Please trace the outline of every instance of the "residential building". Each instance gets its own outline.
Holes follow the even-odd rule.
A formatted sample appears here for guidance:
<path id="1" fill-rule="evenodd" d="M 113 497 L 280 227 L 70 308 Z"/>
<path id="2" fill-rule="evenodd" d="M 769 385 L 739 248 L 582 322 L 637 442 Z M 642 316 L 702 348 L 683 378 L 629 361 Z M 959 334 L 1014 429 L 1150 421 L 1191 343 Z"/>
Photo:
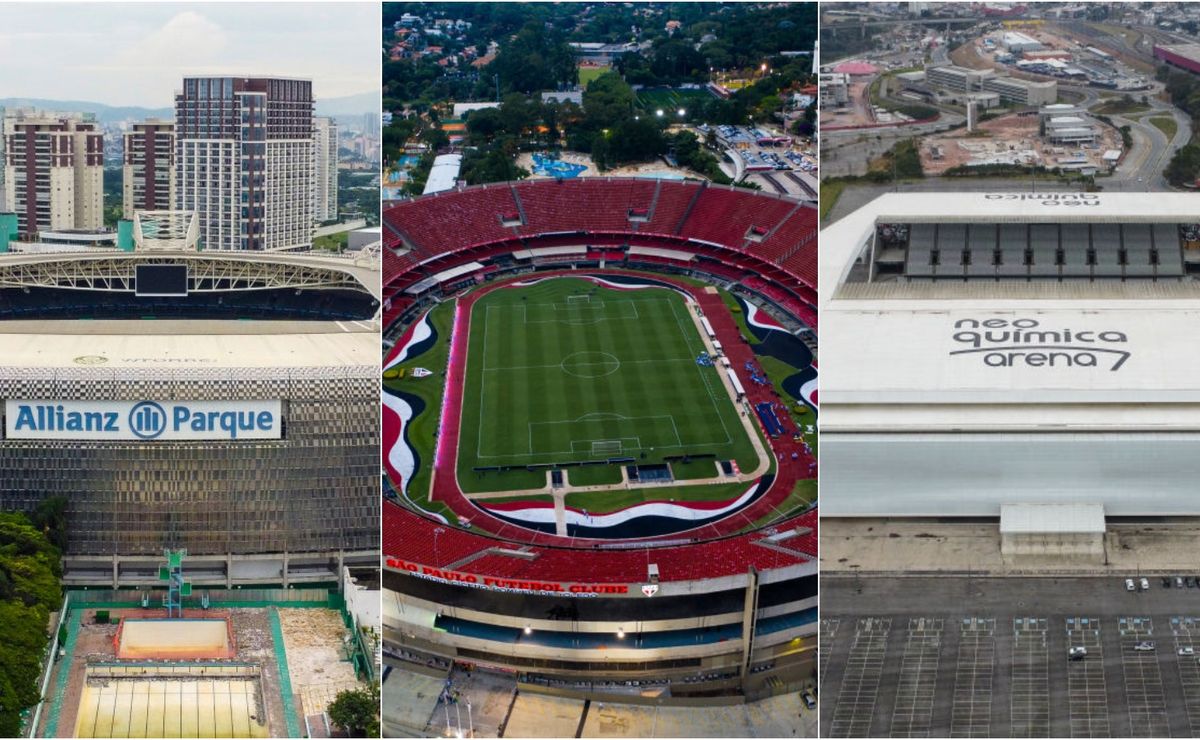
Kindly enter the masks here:
<path id="1" fill-rule="evenodd" d="M 338 171 L 339 129 L 337 124 L 333 119 L 325 117 L 315 117 L 313 129 L 313 153 L 314 157 L 313 170 L 314 177 L 313 200 L 313 220 L 318 223 L 335 220 L 338 216 Z"/>
<path id="2" fill-rule="evenodd" d="M 201 243 L 205 249 L 277 250 L 311 245 L 313 214 L 313 102 L 311 81 L 291 78 L 185 77 L 182 90 L 176 93 L 176 131 L 177 209 L 196 211 L 200 221 Z"/>
<path id="3" fill-rule="evenodd" d="M 19 235 L 28 240 L 44 230 L 97 230 L 103 227 L 103 135 L 94 119 L 80 114 L 63 114 L 16 110 L 3 118 L 5 165 L 3 210 L 17 213 Z"/>
<path id="4" fill-rule="evenodd" d="M 132 219 L 135 211 L 144 210 L 173 210 L 176 199 L 175 127 L 173 122 L 151 119 L 133 124 L 123 137 L 123 214 L 125 219 Z"/>

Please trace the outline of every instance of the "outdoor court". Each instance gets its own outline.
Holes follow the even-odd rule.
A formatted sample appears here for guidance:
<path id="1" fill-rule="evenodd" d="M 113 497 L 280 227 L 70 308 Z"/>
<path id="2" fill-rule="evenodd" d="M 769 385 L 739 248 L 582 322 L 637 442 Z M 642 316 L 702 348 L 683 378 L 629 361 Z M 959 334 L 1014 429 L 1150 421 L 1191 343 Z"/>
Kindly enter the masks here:
<path id="1" fill-rule="evenodd" d="M 231 640 L 229 620 L 223 619 L 127 619 L 123 621 L 117 638 L 119 642 L 117 657 L 124 659 L 216 659 L 233 657 L 237 651 Z"/>
<path id="2" fill-rule="evenodd" d="M 466 490 L 486 490 L 495 475 L 476 481 L 475 467 L 521 466 L 539 464 L 633 458 L 640 464 L 658 463 L 674 455 L 714 454 L 720 459 L 736 459 L 743 469 L 755 468 L 754 450 L 715 366 L 703 366 L 696 360 L 706 348 L 682 295 L 670 289 L 619 290 L 602 287 L 583 279 L 558 278 L 527 286 L 498 290 L 485 295 L 472 307 L 468 356 L 460 454 L 460 482 Z"/>

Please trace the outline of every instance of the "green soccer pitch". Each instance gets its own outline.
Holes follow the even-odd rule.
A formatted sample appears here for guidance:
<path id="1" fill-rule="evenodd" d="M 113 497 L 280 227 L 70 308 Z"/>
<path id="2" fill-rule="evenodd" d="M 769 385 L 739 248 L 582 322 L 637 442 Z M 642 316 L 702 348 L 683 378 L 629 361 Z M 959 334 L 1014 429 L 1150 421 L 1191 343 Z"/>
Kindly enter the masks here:
<path id="1" fill-rule="evenodd" d="M 698 365 L 696 359 L 705 347 L 682 296 L 669 289 L 612 290 L 582 279 L 556 277 L 531 286 L 501 288 L 482 297 L 472 306 L 459 447 L 458 478 L 465 492 L 529 489 L 546 485 L 545 470 L 528 471 L 522 466 L 631 457 L 641 464 L 654 464 L 676 455 L 716 454 L 718 460 L 734 459 L 744 473 L 757 468 L 756 450 L 715 367 Z M 708 472 L 683 474 L 676 477 L 715 477 L 715 463 L 708 461 Z M 513 471 L 478 473 L 475 468 L 517 466 Z"/>

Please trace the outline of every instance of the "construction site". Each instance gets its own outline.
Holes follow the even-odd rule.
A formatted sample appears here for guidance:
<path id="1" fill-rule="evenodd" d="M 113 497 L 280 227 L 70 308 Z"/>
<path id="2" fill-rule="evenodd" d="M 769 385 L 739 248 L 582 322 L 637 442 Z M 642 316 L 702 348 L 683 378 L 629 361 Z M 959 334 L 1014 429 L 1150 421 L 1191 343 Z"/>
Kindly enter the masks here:
<path id="1" fill-rule="evenodd" d="M 157 737 L 196 738 L 329 737 L 333 730 L 326 711 L 340 691 L 359 689 L 375 678 L 374 644 L 356 629 L 340 594 L 323 588 L 210 590 L 194 593 L 182 575 L 182 554 L 170 552 L 160 575 L 166 589 L 70 591 L 57 618 L 58 630 L 50 664 L 43 673 L 43 700 L 30 721 L 36 737 L 126 738 Z"/>
<path id="2" fill-rule="evenodd" d="M 980 167 L 990 165 L 1010 165 L 1050 170 L 1073 171 L 1088 175 L 1110 172 L 1119 162 L 1123 152 L 1122 138 L 1119 131 L 1068 105 L 1044 106 L 1040 111 L 1008 114 L 944 133 L 921 138 L 919 148 L 922 168 L 926 175 L 940 175 L 960 167 Z"/>

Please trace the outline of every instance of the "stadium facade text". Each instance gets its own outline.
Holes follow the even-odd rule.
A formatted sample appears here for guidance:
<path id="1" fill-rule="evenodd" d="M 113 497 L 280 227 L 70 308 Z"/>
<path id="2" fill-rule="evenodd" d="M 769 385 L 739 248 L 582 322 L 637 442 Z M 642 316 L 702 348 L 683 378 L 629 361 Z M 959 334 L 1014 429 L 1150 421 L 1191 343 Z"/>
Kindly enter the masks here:
<path id="1" fill-rule="evenodd" d="M 951 351 L 950 355 L 980 355 L 985 366 L 992 367 L 1098 367 L 1104 359 L 1106 364 L 1111 363 L 1109 370 L 1115 372 L 1130 358 L 1131 352 L 1106 345 L 1123 344 L 1128 342 L 1128 337 L 1122 332 L 1113 330 L 1043 329 L 1038 320 L 1030 318 L 1005 319 L 999 318 L 980 319 L 966 318 L 955 322 L 952 340 L 970 348 Z"/>
<path id="2" fill-rule="evenodd" d="M 386 566 L 391 569 L 429 580 L 497 591 L 517 593 L 535 593 L 570 597 L 627 596 L 631 593 L 628 584 L 566 583 L 512 579 L 463 573 L 421 565 L 393 557 L 386 557 Z"/>
<path id="3" fill-rule="evenodd" d="M 9 439 L 104 441 L 182 441 L 221 440 L 225 441 L 278 439 L 282 437 L 281 401 L 171 401 L 11 400 L 5 402 L 5 436 Z"/>

